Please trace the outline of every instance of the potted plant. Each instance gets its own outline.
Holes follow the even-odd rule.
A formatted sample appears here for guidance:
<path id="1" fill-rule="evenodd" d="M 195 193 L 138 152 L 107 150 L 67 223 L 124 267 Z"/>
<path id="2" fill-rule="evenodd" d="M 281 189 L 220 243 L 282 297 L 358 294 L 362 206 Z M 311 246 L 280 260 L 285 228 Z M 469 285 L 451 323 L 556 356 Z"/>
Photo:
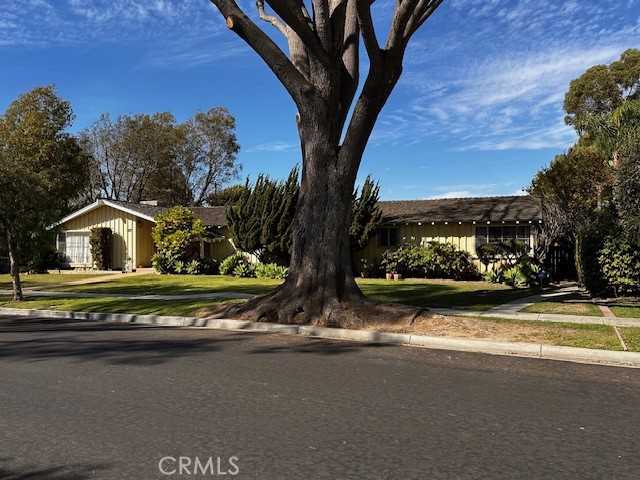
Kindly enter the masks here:
<path id="1" fill-rule="evenodd" d="M 393 275 L 396 270 L 397 266 L 397 262 L 394 256 L 392 251 L 386 250 L 382 255 L 381 266 L 385 269 L 386 275 L 386 280 L 393 280 Z"/>
<path id="2" fill-rule="evenodd" d="M 364 278 L 370 278 L 371 276 L 371 266 L 367 260 L 363 258 L 361 260 L 361 277 Z"/>

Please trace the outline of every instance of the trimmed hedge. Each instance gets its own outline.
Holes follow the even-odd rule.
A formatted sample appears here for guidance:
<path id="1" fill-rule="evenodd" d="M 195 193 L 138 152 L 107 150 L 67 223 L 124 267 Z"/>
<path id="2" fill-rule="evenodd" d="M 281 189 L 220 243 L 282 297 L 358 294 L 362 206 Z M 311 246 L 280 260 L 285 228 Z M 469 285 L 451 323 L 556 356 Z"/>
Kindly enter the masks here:
<path id="1" fill-rule="evenodd" d="M 102 270 L 108 270 L 112 268 L 112 252 L 113 234 L 111 229 L 107 227 L 95 227 L 90 229 L 90 234 L 89 239 L 91 255 L 97 269 Z"/>

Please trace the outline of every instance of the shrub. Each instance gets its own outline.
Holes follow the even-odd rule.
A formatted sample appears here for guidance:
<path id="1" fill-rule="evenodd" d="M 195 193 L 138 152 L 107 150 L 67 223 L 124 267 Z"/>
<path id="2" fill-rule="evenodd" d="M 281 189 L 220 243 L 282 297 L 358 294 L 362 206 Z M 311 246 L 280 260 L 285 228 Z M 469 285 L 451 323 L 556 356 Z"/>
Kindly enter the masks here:
<path id="1" fill-rule="evenodd" d="M 193 275 L 198 275 L 201 271 L 201 262 L 196 259 L 194 259 L 187 264 L 185 268 L 186 273 Z"/>
<path id="2" fill-rule="evenodd" d="M 98 270 L 106 270 L 111 269 L 112 265 L 111 253 L 112 251 L 112 229 L 105 227 L 95 227 L 90 230 L 89 240 L 91 255 Z"/>
<path id="3" fill-rule="evenodd" d="M 200 259 L 200 273 L 206 275 L 213 275 L 219 273 L 219 262 L 214 259 L 205 257 Z"/>
<path id="4" fill-rule="evenodd" d="M 156 218 L 156 224 L 152 230 L 152 236 L 158 252 L 153 258 L 152 263 L 159 273 L 182 273 L 186 267 L 188 250 L 190 245 L 206 236 L 207 232 L 201 221 L 196 218 L 191 210 L 177 206 L 159 213 Z M 175 262 L 181 262 L 178 266 Z"/>
<path id="5" fill-rule="evenodd" d="M 607 289 L 617 295 L 635 295 L 640 294 L 640 251 L 621 237 L 617 236 L 606 238 L 602 247 L 599 251 L 597 259 L 603 278 L 607 285 Z"/>
<path id="6" fill-rule="evenodd" d="M 219 267 L 219 273 L 222 275 L 232 275 L 235 269 L 239 264 L 244 263 L 248 263 L 244 257 L 241 252 L 236 252 L 225 259 L 221 263 Z"/>
<path id="7" fill-rule="evenodd" d="M 255 276 L 258 278 L 285 279 L 288 274 L 288 268 L 285 266 L 281 266 L 274 263 L 270 263 L 268 264 L 257 264 L 255 268 Z"/>
<path id="8" fill-rule="evenodd" d="M 398 273 L 413 277 L 465 279 L 478 278 L 479 274 L 468 253 L 457 250 L 454 245 L 437 242 L 430 242 L 427 246 L 407 245 L 402 245 L 394 252 L 384 251 L 382 262 L 387 272 Z"/>
<path id="9" fill-rule="evenodd" d="M 233 270 L 233 276 L 239 277 L 252 278 L 256 276 L 256 269 L 255 265 L 245 261 L 236 265 L 236 266 Z"/>

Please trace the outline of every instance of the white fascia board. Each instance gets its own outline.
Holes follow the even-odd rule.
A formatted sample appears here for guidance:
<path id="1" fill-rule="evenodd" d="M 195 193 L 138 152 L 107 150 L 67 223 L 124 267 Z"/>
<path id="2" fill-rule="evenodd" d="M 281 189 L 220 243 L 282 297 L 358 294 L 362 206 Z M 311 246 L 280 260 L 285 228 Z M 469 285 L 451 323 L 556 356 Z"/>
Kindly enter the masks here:
<path id="1" fill-rule="evenodd" d="M 69 221 L 104 205 L 133 215 L 139 218 L 145 219 L 154 223 L 155 223 L 155 219 L 150 216 L 134 210 L 126 208 L 106 200 L 99 199 L 93 203 L 71 214 L 46 228 L 49 230 L 55 227 L 63 224 Z"/>
<path id="2" fill-rule="evenodd" d="M 112 203 L 107 200 L 101 200 L 105 206 L 109 206 L 116 209 L 133 215 L 140 218 L 145 219 L 154 223 L 156 222 L 154 217 L 144 214 L 135 210 L 131 209 Z"/>

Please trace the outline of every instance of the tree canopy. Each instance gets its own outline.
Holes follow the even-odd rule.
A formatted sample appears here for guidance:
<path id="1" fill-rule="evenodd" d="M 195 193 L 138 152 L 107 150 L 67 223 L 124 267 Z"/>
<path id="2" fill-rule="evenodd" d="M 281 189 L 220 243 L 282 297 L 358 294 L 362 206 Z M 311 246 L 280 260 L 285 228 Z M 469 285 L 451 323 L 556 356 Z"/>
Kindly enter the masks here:
<path id="1" fill-rule="evenodd" d="M 152 114 L 120 115 L 114 121 L 107 115 L 102 115 L 98 121 L 81 133 L 80 141 L 85 151 L 92 159 L 90 182 L 86 194 L 86 201 L 90 202 L 98 198 L 137 202 L 150 199 L 157 200 L 169 205 L 204 205 L 211 194 L 238 176 L 241 168 L 236 159 L 239 148 L 235 134 L 235 119 L 224 107 L 215 107 L 206 112 L 199 112 L 182 124 L 178 124 L 171 113 L 163 112 Z"/>
<path id="2" fill-rule="evenodd" d="M 74 137 L 64 131 L 72 124 L 73 115 L 70 103 L 58 97 L 53 86 L 36 88 L 20 96 L 12 102 L 0 119 L 0 232 L 9 252 L 15 300 L 22 300 L 19 272 L 20 262 L 32 252 L 41 248 L 43 243 L 52 242 L 46 228 L 69 212 L 71 200 L 76 197 L 86 183 L 88 171 L 88 161 Z"/>

